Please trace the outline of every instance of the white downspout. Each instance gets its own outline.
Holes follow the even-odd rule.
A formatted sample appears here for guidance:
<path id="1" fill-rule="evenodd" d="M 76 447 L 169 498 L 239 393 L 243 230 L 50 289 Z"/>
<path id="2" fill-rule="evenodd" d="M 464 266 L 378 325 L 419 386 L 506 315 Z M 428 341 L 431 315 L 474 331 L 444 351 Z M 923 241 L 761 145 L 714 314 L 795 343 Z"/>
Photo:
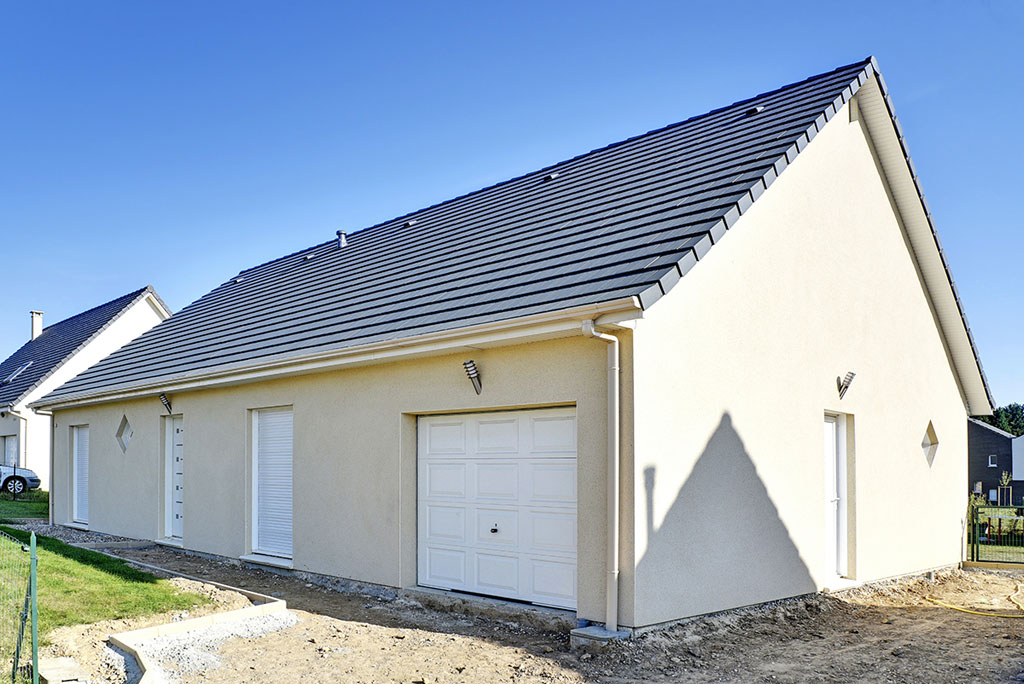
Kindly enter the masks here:
<path id="1" fill-rule="evenodd" d="M 619 519 L 619 459 L 619 426 L 620 402 L 619 379 L 619 339 L 613 335 L 596 332 L 594 320 L 585 320 L 582 325 L 584 335 L 605 341 L 608 345 L 607 411 L 607 509 L 606 610 L 605 629 L 612 632 L 618 631 Z"/>

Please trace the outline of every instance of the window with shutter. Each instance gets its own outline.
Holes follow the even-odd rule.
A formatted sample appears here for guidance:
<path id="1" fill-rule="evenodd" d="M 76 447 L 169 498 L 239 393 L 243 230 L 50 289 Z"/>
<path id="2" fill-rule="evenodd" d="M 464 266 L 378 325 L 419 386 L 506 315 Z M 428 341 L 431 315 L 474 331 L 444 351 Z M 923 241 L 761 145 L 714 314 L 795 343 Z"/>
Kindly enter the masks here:
<path id="1" fill-rule="evenodd" d="M 72 517 L 75 522 L 88 523 L 89 505 L 88 489 L 89 479 L 89 426 L 74 426 L 73 431 L 73 475 L 72 479 L 73 487 L 73 508 Z"/>
<path id="2" fill-rule="evenodd" d="M 284 558 L 292 558 L 292 483 L 293 417 L 291 408 L 278 409 L 264 409 L 254 412 L 253 430 L 254 460 L 253 466 L 254 520 L 254 552 Z"/>

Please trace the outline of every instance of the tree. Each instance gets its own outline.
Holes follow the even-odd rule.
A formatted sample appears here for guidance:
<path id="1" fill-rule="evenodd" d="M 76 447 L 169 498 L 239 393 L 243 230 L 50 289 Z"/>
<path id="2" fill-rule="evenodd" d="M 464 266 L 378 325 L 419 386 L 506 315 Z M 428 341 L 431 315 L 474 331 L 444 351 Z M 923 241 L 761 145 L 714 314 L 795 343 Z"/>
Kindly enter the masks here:
<path id="1" fill-rule="evenodd" d="M 1024 404 L 1018 403 L 1012 403 L 1007 406 L 996 408 L 992 416 L 980 416 L 979 419 L 987 423 L 1016 436 L 1024 435 Z"/>

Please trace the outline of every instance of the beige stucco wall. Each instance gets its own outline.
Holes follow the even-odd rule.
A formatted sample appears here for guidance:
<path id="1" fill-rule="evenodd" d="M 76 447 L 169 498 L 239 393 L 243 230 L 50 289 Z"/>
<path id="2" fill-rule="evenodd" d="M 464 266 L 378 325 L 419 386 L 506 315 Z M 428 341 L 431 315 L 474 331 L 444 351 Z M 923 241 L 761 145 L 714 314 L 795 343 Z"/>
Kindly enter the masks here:
<path id="1" fill-rule="evenodd" d="M 836 583 L 825 571 L 823 415 L 830 411 L 853 415 L 849 459 L 850 572 L 859 580 L 870 580 L 957 562 L 961 557 L 961 530 L 966 501 L 966 426 L 964 406 L 926 296 L 862 128 L 844 108 L 712 251 L 638 323 L 634 334 L 636 407 L 634 480 L 636 605 L 623 605 L 625 624 L 645 625 L 811 591 Z M 934 422 L 940 444 L 934 463 L 928 464 L 920 446 L 929 420 Z M 845 399 L 839 401 L 835 379 L 850 370 L 858 374 Z"/>
<path id="2" fill-rule="evenodd" d="M 186 548 L 233 557 L 250 553 L 250 410 L 290 404 L 294 409 L 294 566 L 299 569 L 394 586 L 416 585 L 416 414 L 575 404 L 578 418 L 579 542 L 579 615 L 598 620 L 604 603 L 606 344 L 589 338 L 573 337 L 271 381 L 171 395 L 174 412 L 184 415 L 185 490 L 183 543 Z M 66 525 L 70 518 L 70 427 L 77 424 L 90 424 L 90 529 L 151 540 L 163 536 L 163 408 L 156 397 L 56 412 L 55 419 L 55 521 Z M 113 436 L 123 414 L 136 430 L 126 453 L 122 453 Z M 483 377 L 483 393 L 478 397 L 465 376 L 462 361 L 473 357 Z M 629 333 L 624 331 L 625 373 L 629 377 Z M 625 444 L 630 444 L 628 405 Z"/>

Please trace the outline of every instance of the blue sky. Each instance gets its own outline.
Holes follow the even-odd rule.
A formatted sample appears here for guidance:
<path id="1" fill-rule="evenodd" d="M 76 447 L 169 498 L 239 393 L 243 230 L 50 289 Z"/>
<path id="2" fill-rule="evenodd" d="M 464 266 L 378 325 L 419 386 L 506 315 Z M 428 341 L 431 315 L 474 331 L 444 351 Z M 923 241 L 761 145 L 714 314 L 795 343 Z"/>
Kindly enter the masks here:
<path id="1" fill-rule="evenodd" d="M 1024 235 L 1019 202 L 1024 141 L 1022 130 L 1024 4 L 1018 2 L 732 3 L 634 2 L 407 3 L 247 2 L 37 2 L 0 4 L 0 159 L 0 228 L 3 232 L 4 296 L 0 297 L 0 357 L 8 355 L 28 338 L 28 309 L 41 308 L 52 323 L 149 283 L 176 311 L 244 268 L 331 238 L 337 229 L 354 230 L 873 54 L 890 88 L 998 403 L 1024 400 L 1024 364 L 1019 360 L 1024 323 L 1013 306 L 1024 287 Z"/>

